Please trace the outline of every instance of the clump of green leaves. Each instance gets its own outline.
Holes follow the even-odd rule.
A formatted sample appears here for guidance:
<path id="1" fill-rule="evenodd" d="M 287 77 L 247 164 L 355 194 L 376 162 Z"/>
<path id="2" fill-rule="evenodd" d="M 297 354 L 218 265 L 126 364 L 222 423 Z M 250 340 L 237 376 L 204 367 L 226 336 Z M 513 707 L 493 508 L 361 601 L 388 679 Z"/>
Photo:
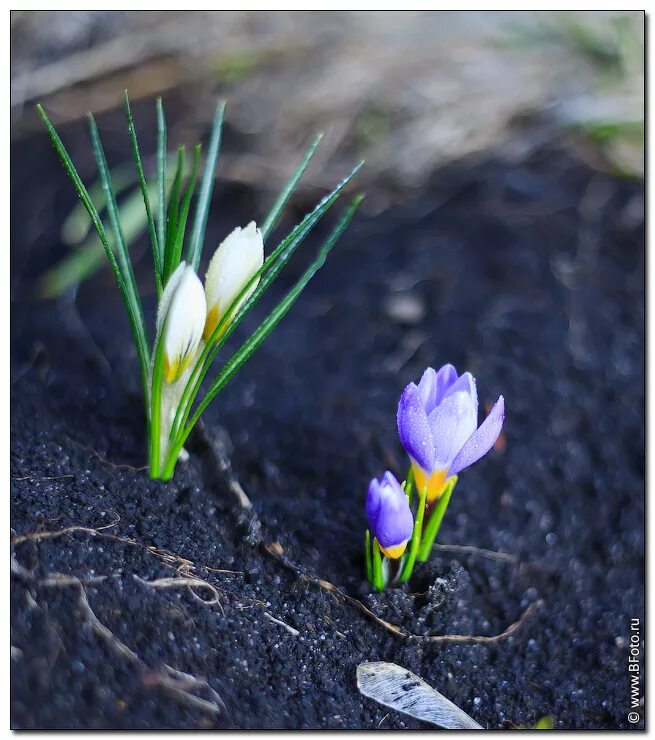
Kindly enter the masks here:
<path id="1" fill-rule="evenodd" d="M 281 320 L 322 265 L 360 205 L 363 195 L 356 196 L 296 283 L 216 373 L 203 395 L 202 386 L 222 347 L 359 170 L 361 162 L 294 227 L 264 259 L 263 249 L 320 142 L 320 135 L 313 140 L 258 230 L 253 222 L 246 229 L 237 228 L 221 243 L 211 262 L 204 290 L 197 275 L 202 253 L 220 147 L 225 103 L 217 106 L 203 171 L 200 179 L 201 145 L 194 146 L 190 167 L 184 146 L 179 148 L 172 160 L 167 150 L 167 127 L 161 98 L 157 102 L 157 133 L 156 176 L 150 184 L 146 179 L 127 92 L 125 99 L 127 126 L 152 253 L 154 280 L 159 301 L 155 339 L 150 342 L 128 246 L 136 224 L 143 222 L 124 204 L 122 211 L 117 204 L 116 191 L 130 181 L 124 173 L 113 183 L 93 114 L 88 115 L 90 136 L 100 178 L 100 190 L 91 194 L 84 185 L 64 145 L 41 105 L 37 107 L 55 148 L 91 220 L 111 268 L 125 304 L 138 357 L 145 404 L 149 446 L 150 477 L 169 480 L 188 437 L 203 412 Z M 56 292 L 64 277 L 61 273 L 52 273 L 50 290 Z M 98 211 L 104 207 L 107 215 L 108 229 Z M 88 256 L 82 267 L 92 268 L 95 262 Z M 173 178 L 167 176 L 172 161 Z"/>

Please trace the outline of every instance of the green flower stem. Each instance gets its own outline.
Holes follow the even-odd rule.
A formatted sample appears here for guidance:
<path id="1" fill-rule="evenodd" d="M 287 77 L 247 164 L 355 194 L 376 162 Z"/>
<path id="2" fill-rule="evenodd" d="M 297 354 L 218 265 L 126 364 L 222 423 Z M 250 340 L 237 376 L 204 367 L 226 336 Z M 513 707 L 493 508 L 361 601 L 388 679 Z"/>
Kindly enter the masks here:
<path id="1" fill-rule="evenodd" d="M 154 360 L 152 368 L 150 402 L 151 402 L 149 437 L 149 469 L 150 477 L 154 479 L 160 477 L 161 433 L 163 372 L 164 358 L 164 343 L 163 338 L 166 325 L 166 320 L 157 338 Z"/>
<path id="2" fill-rule="evenodd" d="M 367 529 L 365 533 L 365 563 L 367 579 L 370 583 L 373 583 L 373 572 L 371 554 L 371 550 L 370 531 Z"/>
<path id="3" fill-rule="evenodd" d="M 450 478 L 443 493 L 439 499 L 430 516 L 426 527 L 423 533 L 418 551 L 418 561 L 425 562 L 428 558 L 430 554 L 435 540 L 438 533 L 452 494 L 458 479 L 456 475 Z"/>
<path id="4" fill-rule="evenodd" d="M 374 538 L 373 543 L 372 552 L 373 566 L 372 564 L 373 576 L 372 582 L 375 589 L 383 591 L 385 587 L 384 578 L 382 568 L 382 556 L 377 538 Z"/>
<path id="5" fill-rule="evenodd" d="M 415 563 L 420 542 L 427 496 L 427 486 L 425 486 L 420 493 L 417 511 L 416 512 L 414 527 L 409 547 L 409 551 L 401 569 L 399 578 L 400 582 L 406 582 L 411 576 Z"/>
<path id="6" fill-rule="evenodd" d="M 414 471 L 412 466 L 410 466 L 404 486 L 404 490 L 407 497 L 408 503 L 411 506 L 413 496 L 415 479 L 414 478 Z"/>

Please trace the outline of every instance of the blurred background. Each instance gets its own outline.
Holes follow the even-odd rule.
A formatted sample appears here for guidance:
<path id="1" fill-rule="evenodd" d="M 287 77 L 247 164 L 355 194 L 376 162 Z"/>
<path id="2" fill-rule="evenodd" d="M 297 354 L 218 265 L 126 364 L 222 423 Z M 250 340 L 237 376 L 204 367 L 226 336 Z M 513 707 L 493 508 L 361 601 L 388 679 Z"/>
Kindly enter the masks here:
<path id="1" fill-rule="evenodd" d="M 219 179 L 249 186 L 259 201 L 270 202 L 315 131 L 326 133 L 314 163 L 300 185 L 300 203 L 337 181 L 356 159 L 366 158 L 367 166 L 358 180 L 367 193 L 364 209 L 375 214 L 421 191 L 438 168 L 464 160 L 468 168 L 492 154 L 512 167 L 552 143 L 575 149 L 575 158 L 625 178 L 644 177 L 644 17 L 642 12 L 243 12 L 17 11 L 12 13 L 11 76 L 12 139 L 20 150 L 44 130 L 33 106 L 41 101 L 57 127 L 75 132 L 67 140 L 82 176 L 93 182 L 95 175 L 84 128 L 84 114 L 92 110 L 100 119 L 111 152 L 113 131 L 121 142 L 117 156 L 124 163 L 129 157 L 122 110 L 124 89 L 130 89 L 147 172 L 153 172 L 154 96 L 165 95 L 171 144 L 188 143 L 206 137 L 218 97 L 229 100 Z M 66 220 L 60 236 L 63 248 L 79 247 L 43 276 L 39 290 L 43 296 L 54 297 L 104 264 L 100 246 L 89 232 L 86 216 L 78 207 Z M 117 171 L 125 226 L 130 242 L 146 231 L 133 170 L 125 172 Z"/>
<path id="2" fill-rule="evenodd" d="M 369 164 L 366 176 L 374 185 L 375 203 L 382 208 L 398 189 L 418 188 L 437 166 L 496 146 L 515 158 L 563 128 L 596 166 L 608 166 L 633 177 L 643 174 L 644 16 L 642 12 L 245 12 L 17 11 L 12 13 L 12 137 L 24 138 L 41 129 L 33 105 L 40 100 L 58 124 L 77 120 L 89 110 L 99 113 L 122 105 L 123 90 L 128 87 L 133 100 L 174 93 L 185 114 L 178 124 L 204 130 L 210 123 L 216 96 L 229 98 L 229 123 L 247 139 L 238 160 L 223 162 L 224 176 L 266 188 L 276 189 L 288 165 L 313 130 L 324 130 L 323 167 L 314 167 L 315 177 L 330 183 L 345 161 L 364 156 Z"/>

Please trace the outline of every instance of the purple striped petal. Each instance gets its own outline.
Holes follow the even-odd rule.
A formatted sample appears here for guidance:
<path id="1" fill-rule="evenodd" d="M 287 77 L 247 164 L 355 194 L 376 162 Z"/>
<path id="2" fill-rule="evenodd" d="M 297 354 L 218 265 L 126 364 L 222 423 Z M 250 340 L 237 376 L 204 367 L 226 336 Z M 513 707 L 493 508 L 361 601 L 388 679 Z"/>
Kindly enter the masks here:
<path id="1" fill-rule="evenodd" d="M 477 424 L 477 410 L 474 406 L 472 398 L 467 391 L 457 391 L 446 396 L 440 404 L 429 416 L 429 424 L 435 451 L 433 469 L 447 470 L 462 447 L 475 431 Z"/>
<path id="2" fill-rule="evenodd" d="M 415 383 L 410 383 L 404 390 L 399 403 L 397 415 L 397 423 L 400 440 L 410 457 L 422 468 L 427 471 L 431 471 L 434 463 L 435 450 L 428 419 L 419 390 Z"/>
<path id="3" fill-rule="evenodd" d="M 446 364 L 437 372 L 436 385 L 437 383 L 436 401 L 435 405 L 440 403 L 448 389 L 457 381 L 458 375 L 456 370 L 452 364 Z M 432 407 L 429 411 L 433 411 Z"/>
<path id="4" fill-rule="evenodd" d="M 494 445 L 501 431 L 505 414 L 504 397 L 500 396 L 484 421 L 477 430 L 475 430 L 463 446 L 453 461 L 449 469 L 449 475 L 457 474 L 474 463 L 486 454 Z"/>
<path id="5" fill-rule="evenodd" d="M 411 538 L 414 523 L 412 514 L 405 494 L 400 484 L 388 470 L 380 481 L 374 479 L 370 482 L 366 505 L 367 516 L 371 531 L 383 548 L 389 548 L 400 545 Z"/>

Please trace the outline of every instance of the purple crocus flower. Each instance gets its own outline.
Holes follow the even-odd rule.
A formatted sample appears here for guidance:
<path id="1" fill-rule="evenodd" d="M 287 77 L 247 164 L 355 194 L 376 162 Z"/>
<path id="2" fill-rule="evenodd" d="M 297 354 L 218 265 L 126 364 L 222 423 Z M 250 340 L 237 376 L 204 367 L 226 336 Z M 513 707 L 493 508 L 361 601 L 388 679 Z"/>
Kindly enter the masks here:
<path id="1" fill-rule="evenodd" d="M 478 427 L 478 402 L 475 381 L 471 373 L 466 372 L 459 376 L 452 365 L 446 364 L 436 372 L 431 366 L 426 369 L 418 385 L 411 383 L 404 390 L 398 406 L 397 421 L 400 439 L 411 459 L 417 488 L 420 492 L 427 485 L 427 500 L 432 502 L 442 494 L 448 479 L 480 459 L 492 448 L 500 433 L 504 418 L 504 398 L 500 396 L 482 424 Z"/>
<path id="2" fill-rule="evenodd" d="M 401 557 L 412 534 L 414 523 L 413 518 L 406 495 L 397 479 L 391 472 L 387 471 L 380 480 L 372 479 L 369 486 L 366 504 L 366 512 L 372 534 L 376 537 L 381 550 L 388 558 L 396 559 Z"/>

